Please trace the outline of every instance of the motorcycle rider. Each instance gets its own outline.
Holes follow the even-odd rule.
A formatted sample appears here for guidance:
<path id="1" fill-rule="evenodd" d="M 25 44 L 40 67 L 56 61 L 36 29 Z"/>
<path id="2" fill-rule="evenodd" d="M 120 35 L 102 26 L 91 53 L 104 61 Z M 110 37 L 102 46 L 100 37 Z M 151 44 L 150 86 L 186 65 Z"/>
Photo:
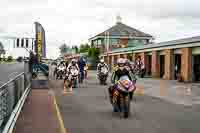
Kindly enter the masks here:
<path id="1" fill-rule="evenodd" d="M 71 64 L 70 62 L 67 68 L 65 77 L 64 82 L 64 92 L 66 92 L 65 83 L 68 79 L 69 76 L 71 72 L 71 69 L 75 69 L 73 68 L 77 69 L 78 73 L 79 71 L 79 69 L 76 59 L 72 59 L 71 62 Z M 72 90 L 72 89 L 71 88 L 71 90 Z"/>
<path id="2" fill-rule="evenodd" d="M 128 71 L 131 71 L 131 78 L 134 83 L 135 83 L 137 79 L 136 78 L 136 74 L 133 66 L 134 64 L 129 61 L 131 60 L 126 59 L 125 62 L 125 66 Z"/>
<path id="3" fill-rule="evenodd" d="M 111 83 L 114 85 L 110 85 L 112 86 L 108 88 L 110 96 L 111 104 L 112 102 L 112 97 L 113 99 L 112 92 L 115 87 L 116 88 L 117 83 L 120 78 L 120 77 L 124 76 L 128 76 L 129 78 L 129 80 L 133 81 L 135 80 L 134 75 L 129 69 L 126 65 L 126 59 L 120 58 L 117 60 L 117 66 L 113 72 L 112 74 L 111 81 Z M 132 101 L 132 97 L 133 93 L 130 93 L 130 98 Z"/>
<path id="4" fill-rule="evenodd" d="M 64 62 L 65 61 L 61 61 L 57 66 L 55 70 L 56 76 L 58 77 L 60 75 L 56 74 L 60 71 L 59 70 L 60 67 L 66 69 Z M 65 74 L 65 71 L 64 72 Z"/>
<path id="5" fill-rule="evenodd" d="M 97 74 L 98 78 L 101 71 L 102 68 L 105 67 L 106 67 L 106 68 L 109 72 L 109 67 L 108 66 L 104 61 L 103 59 L 100 59 L 100 63 L 98 63 L 97 68 Z"/>
<path id="6" fill-rule="evenodd" d="M 79 72 L 79 69 L 76 59 L 72 59 L 70 64 L 68 65 L 67 70 L 67 75 L 69 75 L 72 68 L 76 68 Z"/>
<path id="7" fill-rule="evenodd" d="M 111 81 L 113 84 L 117 83 L 117 82 L 120 78 L 122 76 L 126 76 L 124 75 L 128 76 L 131 81 L 133 81 L 133 74 L 131 70 L 130 72 L 131 67 L 130 69 L 129 66 L 127 68 L 127 60 L 122 58 L 119 58 L 117 61 L 117 66 L 113 72 L 112 74 Z"/>
<path id="8" fill-rule="evenodd" d="M 82 83 L 83 83 L 84 77 L 84 69 L 86 65 L 86 60 L 82 57 L 81 56 L 78 62 L 79 69 L 80 71 L 80 75 L 79 82 Z"/>
<path id="9" fill-rule="evenodd" d="M 107 64 L 105 63 L 103 59 L 100 59 L 100 63 L 98 63 L 97 68 L 97 75 L 98 75 L 103 67 L 106 67 L 108 71 L 109 69 L 109 68 Z"/>

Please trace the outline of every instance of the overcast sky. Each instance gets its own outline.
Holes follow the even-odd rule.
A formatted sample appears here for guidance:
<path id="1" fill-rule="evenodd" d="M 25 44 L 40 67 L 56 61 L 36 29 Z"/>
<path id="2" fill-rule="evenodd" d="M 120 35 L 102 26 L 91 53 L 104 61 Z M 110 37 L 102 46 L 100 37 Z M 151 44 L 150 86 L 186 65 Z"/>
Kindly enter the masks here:
<path id="1" fill-rule="evenodd" d="M 130 26 L 152 35 L 156 38 L 156 42 L 171 40 L 181 38 L 200 35 L 200 7 L 199 9 L 200 1 L 198 0 L 1 0 L 0 9 L 0 35 L 25 36 L 34 36 L 34 27 L 33 23 L 36 21 L 40 22 L 46 30 L 47 52 L 48 57 L 55 57 L 59 55 L 58 47 L 65 42 L 69 45 L 78 45 L 87 42 L 89 38 L 102 31 L 114 25 L 116 21 L 116 17 L 119 13 L 122 18 L 122 22 Z M 16 56 L 22 54 L 23 49 L 13 49 L 12 46 L 7 46 L 13 42 L 2 40 L 12 55 Z"/>

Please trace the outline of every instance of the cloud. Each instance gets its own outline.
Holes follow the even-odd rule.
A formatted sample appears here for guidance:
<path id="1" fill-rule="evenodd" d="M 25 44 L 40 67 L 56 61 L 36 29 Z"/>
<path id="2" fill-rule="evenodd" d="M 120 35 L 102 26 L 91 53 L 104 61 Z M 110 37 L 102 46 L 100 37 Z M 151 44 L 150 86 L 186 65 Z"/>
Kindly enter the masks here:
<path id="1" fill-rule="evenodd" d="M 16 0 L 8 0 L 1 2 L 0 9 L 1 12 L 0 17 L 1 22 L 0 25 L 0 34 L 16 36 L 34 36 L 34 22 L 39 21 L 45 29 L 46 33 L 48 52 L 46 53 L 50 56 L 59 55 L 59 51 L 54 52 L 54 49 L 58 48 L 61 44 L 65 42 L 69 45 L 78 45 L 83 42 L 87 42 L 87 39 L 101 32 L 115 24 L 115 18 L 118 13 L 120 13 L 122 17 L 122 22 L 135 28 L 155 36 L 157 41 L 162 41 L 194 35 L 199 35 L 200 23 L 199 15 L 200 9 L 198 6 L 200 1 L 194 0 L 173 0 L 162 1 L 160 0 Z"/>

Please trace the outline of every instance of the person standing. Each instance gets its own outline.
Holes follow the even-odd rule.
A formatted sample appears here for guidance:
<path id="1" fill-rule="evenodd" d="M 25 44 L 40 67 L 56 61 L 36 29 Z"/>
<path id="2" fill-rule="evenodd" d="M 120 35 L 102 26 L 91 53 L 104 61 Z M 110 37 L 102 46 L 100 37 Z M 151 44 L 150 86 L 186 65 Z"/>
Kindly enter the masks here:
<path id="1" fill-rule="evenodd" d="M 33 69 L 34 59 L 34 55 L 33 51 L 31 51 L 29 57 L 29 71 L 32 75 Z"/>

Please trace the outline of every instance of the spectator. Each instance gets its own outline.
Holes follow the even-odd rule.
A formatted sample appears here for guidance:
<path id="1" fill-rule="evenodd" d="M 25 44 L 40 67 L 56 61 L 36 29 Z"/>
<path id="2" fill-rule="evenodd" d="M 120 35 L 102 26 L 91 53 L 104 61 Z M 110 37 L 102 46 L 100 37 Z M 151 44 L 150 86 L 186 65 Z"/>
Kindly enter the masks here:
<path id="1" fill-rule="evenodd" d="M 31 50 L 29 57 L 29 70 L 32 74 L 33 69 L 34 59 L 34 54 Z"/>

